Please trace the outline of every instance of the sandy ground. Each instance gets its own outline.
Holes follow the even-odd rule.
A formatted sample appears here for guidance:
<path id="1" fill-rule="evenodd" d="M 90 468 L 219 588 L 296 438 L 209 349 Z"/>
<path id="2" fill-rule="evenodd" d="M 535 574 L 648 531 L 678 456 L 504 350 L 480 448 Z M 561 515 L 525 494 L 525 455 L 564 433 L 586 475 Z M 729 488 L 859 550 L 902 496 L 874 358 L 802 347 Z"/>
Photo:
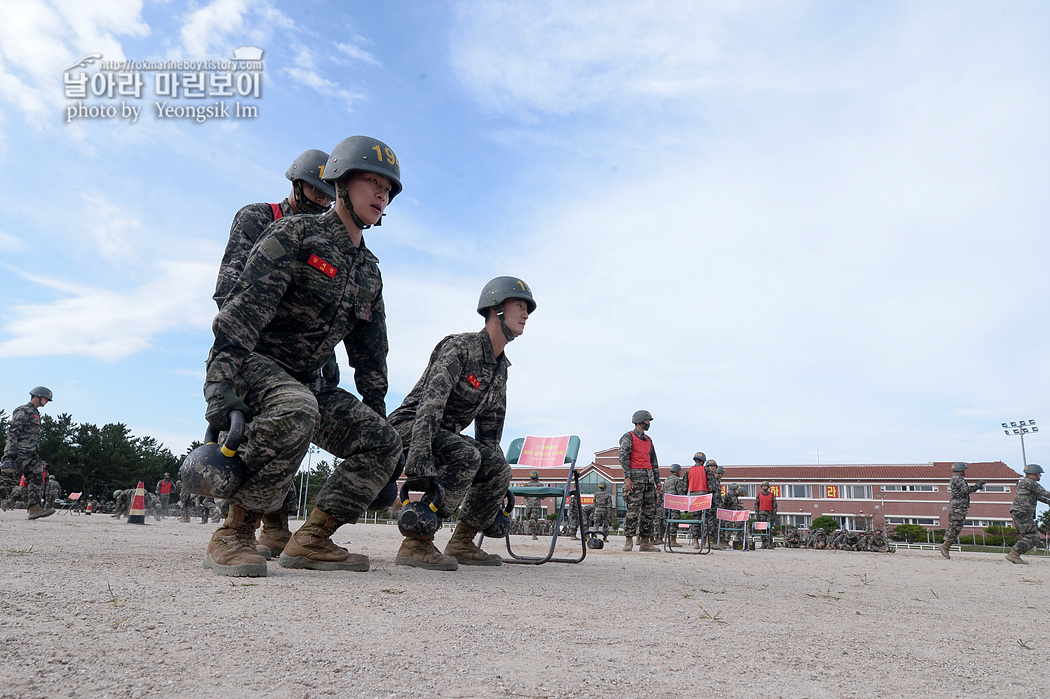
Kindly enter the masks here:
<path id="1" fill-rule="evenodd" d="M 372 557 L 369 573 L 292 571 L 270 562 L 267 578 L 225 578 L 200 567 L 206 543 L 215 526 L 166 520 L 137 527 L 109 517 L 60 514 L 30 523 L 23 511 L 0 514 L 0 697 L 690 697 L 699 695 L 737 697 L 1037 697 L 1050 691 L 1050 560 L 1037 556 L 1022 568 L 994 554 L 955 554 L 949 562 L 935 552 L 857 553 L 779 549 L 694 556 L 621 552 L 622 537 L 602 551 L 591 551 L 582 564 L 511 565 L 436 573 L 393 564 L 400 538 L 394 525 L 349 525 L 336 532 L 335 541 Z M 504 551 L 503 542 L 488 542 L 485 549 Z M 539 550 L 517 536 L 524 552 Z"/>

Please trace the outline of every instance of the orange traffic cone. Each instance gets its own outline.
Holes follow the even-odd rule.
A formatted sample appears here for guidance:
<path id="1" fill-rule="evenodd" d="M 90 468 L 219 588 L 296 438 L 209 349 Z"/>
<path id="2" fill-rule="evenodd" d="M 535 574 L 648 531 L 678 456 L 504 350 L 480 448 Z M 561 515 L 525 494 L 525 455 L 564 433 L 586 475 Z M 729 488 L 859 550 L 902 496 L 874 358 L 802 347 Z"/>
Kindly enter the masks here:
<path id="1" fill-rule="evenodd" d="M 127 521 L 127 523 L 145 525 L 145 495 L 144 484 L 141 480 L 137 485 Z"/>
<path id="2" fill-rule="evenodd" d="M 26 487 L 27 485 L 24 474 L 23 476 L 22 474 L 19 485 L 21 487 Z"/>
<path id="3" fill-rule="evenodd" d="M 91 515 L 92 513 L 92 502 L 89 500 L 87 504 L 86 510 L 86 514 Z"/>

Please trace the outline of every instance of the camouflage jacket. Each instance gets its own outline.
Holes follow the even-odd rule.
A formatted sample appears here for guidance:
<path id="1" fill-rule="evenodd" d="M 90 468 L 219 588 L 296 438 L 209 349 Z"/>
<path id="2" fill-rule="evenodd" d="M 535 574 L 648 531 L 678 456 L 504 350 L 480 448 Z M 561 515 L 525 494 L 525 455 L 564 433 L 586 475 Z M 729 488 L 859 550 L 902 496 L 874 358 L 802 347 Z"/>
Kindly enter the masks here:
<path id="1" fill-rule="evenodd" d="M 594 505 L 594 510 L 596 514 L 600 514 L 609 513 L 612 508 L 612 497 L 611 493 L 600 491 L 595 493 L 593 501 Z"/>
<path id="2" fill-rule="evenodd" d="M 778 513 L 778 503 L 776 495 L 770 490 L 770 495 L 772 495 L 772 500 L 771 502 L 772 510 L 766 512 L 771 512 L 774 517 Z M 758 491 L 760 495 L 756 495 L 754 510 L 753 510 L 756 514 L 760 512 L 760 500 L 761 490 Z"/>
<path id="3" fill-rule="evenodd" d="M 688 495 L 688 486 L 687 482 L 684 478 L 672 474 L 663 480 L 663 491 L 665 494 L 680 495 Z"/>
<path id="4" fill-rule="evenodd" d="M 227 298 L 233 290 L 253 247 L 267 227 L 275 221 L 272 207 L 267 203 L 255 203 L 243 207 L 236 214 L 230 229 L 229 239 L 220 265 L 213 299 L 220 310 Z M 284 217 L 294 215 L 289 201 L 286 197 L 279 205 Z"/>
<path id="5" fill-rule="evenodd" d="M 483 329 L 479 332 L 450 335 L 441 340 L 433 350 L 426 370 L 400 406 L 390 415 L 390 424 L 396 427 L 411 421 L 412 429 L 405 471 L 409 475 L 421 477 L 433 476 L 437 474 L 432 452 L 433 441 L 439 429 L 459 433 L 474 422 L 475 439 L 502 455 L 500 444 L 506 413 L 506 389 L 510 362 L 505 353 L 496 358 L 487 330 Z"/>
<path id="6" fill-rule="evenodd" d="M 526 506 L 538 508 L 540 507 L 545 496 L 525 496 Z M 538 481 L 539 480 L 534 481 L 530 479 L 528 482 L 524 483 L 523 487 L 529 487 L 533 488 L 544 487 L 544 484 Z"/>
<path id="7" fill-rule="evenodd" d="M 30 402 L 15 409 L 7 428 L 7 439 L 4 451 L 4 457 L 17 455 L 31 459 L 36 458 L 41 426 L 41 418 L 37 408 Z"/>
<path id="8" fill-rule="evenodd" d="M 1037 501 L 1050 505 L 1050 493 L 1040 485 L 1038 481 L 1026 476 L 1018 481 L 1016 494 L 1010 509 L 1011 515 L 1021 519 L 1034 519 Z"/>
<path id="9" fill-rule="evenodd" d="M 162 478 L 156 485 L 154 491 L 156 495 L 160 496 L 162 487 L 166 480 Z M 166 482 L 170 484 L 171 488 L 169 492 L 172 495 L 174 495 L 176 488 L 176 483 L 170 479 Z"/>
<path id="10" fill-rule="evenodd" d="M 740 499 L 739 494 L 729 491 L 723 496 L 722 509 L 733 510 L 738 510 L 743 509 Z"/>
<path id="11" fill-rule="evenodd" d="M 968 508 L 970 503 L 970 495 L 979 490 L 981 486 L 978 484 L 969 485 L 965 479 L 961 474 L 954 474 L 951 479 L 950 486 L 951 496 L 950 505 L 957 508 Z"/>
<path id="12" fill-rule="evenodd" d="M 318 216 L 291 216 L 272 223 L 252 250 L 236 286 L 212 324 L 215 340 L 208 359 L 206 382 L 232 381 L 248 353 L 255 352 L 273 359 L 299 381 L 311 382 L 329 359 L 339 341 L 344 343 L 355 374 L 355 383 L 363 402 L 381 416 L 386 415 L 385 401 L 388 385 L 386 357 L 388 352 L 385 311 L 378 260 L 363 243 L 357 248 L 335 210 Z"/>
<path id="13" fill-rule="evenodd" d="M 632 432 L 644 441 L 648 441 L 650 446 L 649 458 L 652 468 L 652 474 L 654 486 L 660 484 L 659 467 L 657 455 L 652 440 L 643 432 L 639 434 L 633 430 L 624 434 L 619 441 L 619 462 L 625 475 L 630 472 L 630 458 L 633 447 Z"/>

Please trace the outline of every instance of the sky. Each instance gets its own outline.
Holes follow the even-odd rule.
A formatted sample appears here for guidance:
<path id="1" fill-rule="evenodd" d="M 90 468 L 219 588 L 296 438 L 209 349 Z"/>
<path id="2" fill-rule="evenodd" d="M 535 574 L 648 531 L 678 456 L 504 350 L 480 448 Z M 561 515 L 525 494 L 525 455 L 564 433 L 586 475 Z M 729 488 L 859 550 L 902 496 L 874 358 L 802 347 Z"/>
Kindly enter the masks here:
<path id="1" fill-rule="evenodd" d="M 615 446 L 637 409 L 649 410 L 660 463 L 687 463 L 698 449 L 725 465 L 911 463 L 1003 460 L 1017 471 L 1023 466 L 1020 439 L 1004 434 L 1000 422 L 1033 418 L 1050 433 L 1047 275 L 1050 160 L 1050 5 L 1040 2 L 504 2 L 478 1 L 363 3 L 260 0 L 0 0 L 0 300 L 0 404 L 9 414 L 41 383 L 55 392 L 44 413 L 100 425 L 116 421 L 180 454 L 204 432 L 203 376 L 215 307 L 210 297 L 233 215 L 247 203 L 280 201 L 291 189 L 283 173 L 298 153 L 362 133 L 383 140 L 398 154 L 404 189 L 365 240 L 380 260 L 389 319 L 390 410 L 421 375 L 432 347 L 447 334 L 479 330 L 476 300 L 486 280 L 504 274 L 528 281 L 539 304 L 523 335 L 507 348 L 511 367 L 504 447 L 516 436 L 578 434 L 584 456 Z M 258 94 L 178 100 L 158 94 L 158 71 L 132 70 L 145 81 L 140 94 L 75 98 L 66 77 L 96 74 L 101 61 L 230 61 L 236 48 L 263 49 Z M 157 104 L 208 106 L 218 101 L 232 113 L 198 122 L 159 114 Z M 1024 441 L 1029 462 L 1047 462 L 1048 437 L 1036 432 Z M 90 107 L 115 109 L 116 117 L 90 117 Z M 234 117 L 236 103 L 256 109 L 255 116 Z M 354 385 L 341 348 L 344 389 Z"/>

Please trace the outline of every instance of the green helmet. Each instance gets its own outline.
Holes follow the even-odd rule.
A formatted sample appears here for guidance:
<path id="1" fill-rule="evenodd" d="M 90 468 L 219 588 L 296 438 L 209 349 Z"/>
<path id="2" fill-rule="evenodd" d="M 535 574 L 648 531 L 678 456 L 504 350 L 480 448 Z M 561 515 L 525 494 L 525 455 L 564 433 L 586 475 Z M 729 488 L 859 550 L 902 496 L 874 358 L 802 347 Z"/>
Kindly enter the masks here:
<path id="1" fill-rule="evenodd" d="M 718 466 L 717 465 L 716 472 L 716 473 L 720 475 L 725 473 L 725 471 L 724 467 Z"/>
<path id="2" fill-rule="evenodd" d="M 535 480 L 539 478 L 539 472 L 535 470 L 531 470 L 529 476 L 530 474 L 530 479 Z"/>
<path id="3" fill-rule="evenodd" d="M 1027 464 L 1024 468 L 1024 474 L 1039 474 L 1043 473 L 1043 469 L 1040 465 L 1036 464 Z"/>
<path id="4" fill-rule="evenodd" d="M 770 485 L 771 484 L 767 481 L 763 481 L 761 485 L 763 487 L 769 487 Z"/>
<path id="5" fill-rule="evenodd" d="M 374 138 L 363 136 L 353 136 L 345 139 L 335 146 L 324 167 L 321 179 L 330 182 L 335 182 L 348 173 L 354 171 L 364 171 L 378 174 L 390 179 L 392 186 L 389 202 L 402 190 L 399 161 L 393 151 L 384 143 Z"/>
<path id="6" fill-rule="evenodd" d="M 693 456 L 694 462 L 698 462 L 702 463 L 706 462 L 707 458 L 705 453 L 697 451 Z"/>
<path id="7" fill-rule="evenodd" d="M 532 314 L 537 306 L 529 285 L 519 278 L 508 276 L 502 276 L 491 279 L 485 286 L 480 295 L 477 310 L 482 317 L 488 318 L 488 308 L 499 307 L 508 299 L 522 299 L 526 301 L 528 313 Z"/>
<path id="8" fill-rule="evenodd" d="M 604 490 L 606 489 L 606 483 L 603 482 L 598 485 L 599 489 Z"/>
<path id="9" fill-rule="evenodd" d="M 31 389 L 30 394 L 33 397 L 45 398 L 49 401 L 53 401 L 53 395 L 51 390 L 43 386 L 38 386 Z"/>
<path id="10" fill-rule="evenodd" d="M 313 149 L 302 152 L 293 162 L 286 171 L 286 178 L 294 183 L 298 180 L 304 181 L 325 194 L 329 199 L 334 200 L 336 195 L 335 191 L 331 184 L 322 180 L 321 176 L 329 159 L 328 154 L 320 150 Z"/>
<path id="11" fill-rule="evenodd" d="M 734 483 L 730 485 L 730 490 L 733 491 L 737 491 L 739 488 L 738 484 Z"/>
<path id="12" fill-rule="evenodd" d="M 963 472 L 968 468 L 968 464 L 964 462 L 955 462 L 952 467 L 952 472 Z"/>
<path id="13" fill-rule="evenodd" d="M 654 420 L 650 412 L 645 410 L 639 410 L 634 413 L 632 417 L 632 424 L 639 424 L 645 421 L 649 421 Z"/>
<path id="14" fill-rule="evenodd" d="M 669 469 L 671 473 L 680 473 L 682 469 L 681 465 L 676 463 L 675 463 L 670 466 L 670 469 Z"/>

